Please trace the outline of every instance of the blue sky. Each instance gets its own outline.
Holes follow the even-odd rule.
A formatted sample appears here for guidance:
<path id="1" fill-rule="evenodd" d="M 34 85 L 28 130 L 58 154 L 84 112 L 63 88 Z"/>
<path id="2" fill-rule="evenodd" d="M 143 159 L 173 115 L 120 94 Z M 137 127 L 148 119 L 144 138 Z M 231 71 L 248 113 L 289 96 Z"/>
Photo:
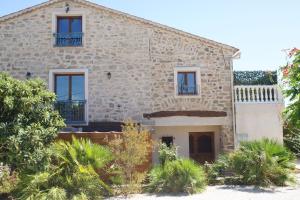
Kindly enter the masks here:
<path id="1" fill-rule="evenodd" d="M 276 69 L 281 65 L 285 64 L 286 60 L 286 55 L 280 50 L 295 47 L 300 47 L 300 28 L 299 24 L 300 14 L 300 0 L 204 0 L 104 0 L 90 0 L 93 2 L 157 22 L 211 39 L 234 46 L 240 49 L 242 53 L 241 59 L 234 62 L 234 69 L 239 70 L 255 70 Z M 0 5 L 0 16 L 46 1 L 44 0 L 1 0 Z"/>

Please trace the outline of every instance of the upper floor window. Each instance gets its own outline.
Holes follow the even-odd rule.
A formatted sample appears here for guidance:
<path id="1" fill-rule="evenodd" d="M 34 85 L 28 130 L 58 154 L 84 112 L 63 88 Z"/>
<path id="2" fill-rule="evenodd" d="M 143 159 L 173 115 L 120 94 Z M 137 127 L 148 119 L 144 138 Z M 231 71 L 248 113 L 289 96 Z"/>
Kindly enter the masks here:
<path id="1" fill-rule="evenodd" d="M 178 95 L 196 95 L 197 93 L 196 76 L 196 72 L 178 72 L 177 79 L 178 91 Z"/>
<path id="2" fill-rule="evenodd" d="M 176 96 L 198 96 L 200 93 L 200 68 L 198 67 L 176 67 L 174 72 L 175 78 L 175 84 Z"/>
<path id="3" fill-rule="evenodd" d="M 82 46 L 82 35 L 83 37 L 82 28 L 82 17 L 80 16 L 64 16 L 62 17 L 58 16 L 57 19 L 57 31 L 55 34 L 55 42 L 56 46 Z"/>

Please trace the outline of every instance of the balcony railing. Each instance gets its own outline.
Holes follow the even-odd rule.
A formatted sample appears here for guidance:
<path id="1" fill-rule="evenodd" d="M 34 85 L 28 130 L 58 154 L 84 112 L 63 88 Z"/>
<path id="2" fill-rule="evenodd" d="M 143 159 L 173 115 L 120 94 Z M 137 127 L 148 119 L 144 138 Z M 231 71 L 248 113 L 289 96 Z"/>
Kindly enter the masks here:
<path id="1" fill-rule="evenodd" d="M 59 111 L 60 115 L 65 119 L 65 123 L 68 124 L 74 124 L 72 125 L 81 124 L 85 124 L 86 122 L 86 118 L 85 114 L 86 108 L 86 101 L 84 100 L 81 101 L 77 100 L 69 100 L 67 101 L 57 101 L 55 104 L 55 109 Z"/>
<path id="2" fill-rule="evenodd" d="M 234 87 L 235 101 L 241 103 L 241 102 L 254 103 L 266 103 L 283 102 L 281 91 L 279 89 L 277 85 L 251 85 L 247 86 L 236 86 Z"/>
<path id="3" fill-rule="evenodd" d="M 82 46 L 82 42 L 83 34 L 82 32 L 73 32 L 71 33 L 56 33 L 54 34 L 55 40 L 55 46 L 61 47 L 72 46 Z"/>
<path id="4" fill-rule="evenodd" d="M 199 89 L 200 87 L 198 85 L 191 87 L 179 85 L 175 87 L 177 87 L 177 95 L 182 96 L 189 96 L 198 95 L 200 94 L 199 91 L 200 93 Z"/>

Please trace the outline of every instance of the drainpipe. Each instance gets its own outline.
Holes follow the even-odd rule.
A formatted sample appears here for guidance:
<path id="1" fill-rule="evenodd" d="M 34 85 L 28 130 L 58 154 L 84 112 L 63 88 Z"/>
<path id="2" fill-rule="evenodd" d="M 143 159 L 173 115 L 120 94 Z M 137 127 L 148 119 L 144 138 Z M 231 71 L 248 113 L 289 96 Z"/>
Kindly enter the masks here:
<path id="1" fill-rule="evenodd" d="M 232 96 L 232 110 L 233 122 L 233 126 L 234 142 L 234 149 L 236 148 L 238 144 L 237 143 L 236 126 L 236 115 L 235 98 L 234 82 L 233 73 L 233 64 L 232 60 L 235 59 L 240 59 L 241 53 L 242 52 L 238 51 L 232 56 L 230 68 L 231 72 L 231 80 Z"/>

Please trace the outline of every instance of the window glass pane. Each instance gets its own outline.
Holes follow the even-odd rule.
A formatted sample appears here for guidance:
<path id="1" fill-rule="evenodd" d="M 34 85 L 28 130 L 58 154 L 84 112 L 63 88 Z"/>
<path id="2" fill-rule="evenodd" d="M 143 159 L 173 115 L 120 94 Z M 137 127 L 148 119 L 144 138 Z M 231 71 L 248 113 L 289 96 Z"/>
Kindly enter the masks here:
<path id="1" fill-rule="evenodd" d="M 194 93 L 196 88 L 195 81 L 195 73 L 191 72 L 193 73 L 188 73 L 187 76 L 188 90 L 189 93 Z"/>
<path id="2" fill-rule="evenodd" d="M 73 18 L 71 22 L 71 31 L 74 32 L 82 32 L 82 22 L 81 17 L 77 17 L 79 18 Z"/>
<path id="3" fill-rule="evenodd" d="M 177 79 L 178 85 L 184 85 L 184 81 L 185 83 L 184 78 L 184 73 L 178 73 Z"/>
<path id="4" fill-rule="evenodd" d="M 72 78 L 72 100 L 85 100 L 84 89 L 84 76 L 82 75 L 73 75 Z"/>
<path id="5" fill-rule="evenodd" d="M 55 87 L 56 87 L 55 89 L 57 97 L 57 99 L 58 101 L 69 100 L 69 76 L 61 75 L 57 76 L 56 77 L 56 82 Z"/>
<path id="6" fill-rule="evenodd" d="M 69 31 L 69 19 L 67 18 L 58 18 L 57 22 L 58 26 L 58 33 L 68 33 Z"/>
<path id="7" fill-rule="evenodd" d="M 179 72 L 177 76 L 178 92 L 178 94 L 184 94 L 185 92 L 184 93 L 185 89 L 185 74 L 180 72 Z"/>

